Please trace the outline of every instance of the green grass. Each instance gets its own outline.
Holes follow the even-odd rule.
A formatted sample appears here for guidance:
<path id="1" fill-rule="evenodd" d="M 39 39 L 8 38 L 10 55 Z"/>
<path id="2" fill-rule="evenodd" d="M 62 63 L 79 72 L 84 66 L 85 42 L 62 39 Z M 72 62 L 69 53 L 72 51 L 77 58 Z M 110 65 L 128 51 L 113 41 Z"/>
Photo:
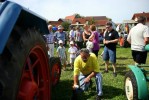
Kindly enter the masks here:
<path id="1" fill-rule="evenodd" d="M 113 71 L 111 64 L 110 63 L 109 69 L 109 73 L 102 73 L 103 79 L 103 96 L 104 100 L 127 100 L 125 95 L 124 88 L 124 78 L 125 74 L 129 69 L 126 67 L 131 64 L 132 66 L 134 63 L 131 55 L 131 51 L 130 48 L 125 48 L 117 47 L 117 73 L 118 73 L 117 77 L 113 77 L 112 73 Z M 69 70 L 70 68 L 71 67 L 67 66 L 68 71 L 62 71 L 61 76 L 60 82 L 59 83 L 56 87 L 52 89 L 52 100 L 70 100 L 72 94 L 73 76 L 73 71 Z M 96 94 L 96 90 L 94 78 L 92 79 L 93 83 L 93 86 L 87 91 L 79 95 L 80 99 L 81 100 L 95 100 Z M 101 72 L 103 72 L 104 68 L 104 63 L 100 56 L 101 52 L 103 51 L 103 47 L 102 46 L 99 52 L 99 58 L 98 56 L 100 68 Z M 149 64 L 149 57 L 147 60 L 147 64 Z"/>

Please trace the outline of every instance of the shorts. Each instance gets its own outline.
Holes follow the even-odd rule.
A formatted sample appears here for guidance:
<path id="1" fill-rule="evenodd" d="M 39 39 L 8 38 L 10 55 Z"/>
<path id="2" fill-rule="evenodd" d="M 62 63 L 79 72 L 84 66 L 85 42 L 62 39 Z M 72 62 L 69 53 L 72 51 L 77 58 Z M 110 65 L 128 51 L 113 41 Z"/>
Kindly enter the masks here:
<path id="1" fill-rule="evenodd" d="M 111 63 L 114 64 L 116 63 L 116 50 L 114 50 L 108 49 L 105 45 L 104 49 L 103 58 L 104 61 L 109 61 L 109 59 Z"/>
<path id="2" fill-rule="evenodd" d="M 75 58 L 70 58 L 70 64 L 74 64 L 74 62 Z"/>
<path id="3" fill-rule="evenodd" d="M 146 63 L 147 55 L 147 51 L 144 51 L 144 52 L 132 50 L 132 54 L 133 60 L 139 64 L 145 64 Z"/>
<path id="4" fill-rule="evenodd" d="M 66 64 L 66 58 L 61 58 L 61 64 L 64 65 Z"/>

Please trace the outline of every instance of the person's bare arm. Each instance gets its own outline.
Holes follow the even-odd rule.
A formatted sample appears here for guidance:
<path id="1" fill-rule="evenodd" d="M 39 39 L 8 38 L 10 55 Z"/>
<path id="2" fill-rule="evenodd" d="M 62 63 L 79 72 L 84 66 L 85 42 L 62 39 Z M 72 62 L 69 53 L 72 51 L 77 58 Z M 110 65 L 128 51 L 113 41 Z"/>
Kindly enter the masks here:
<path id="1" fill-rule="evenodd" d="M 57 51 L 57 56 L 60 57 L 59 53 Z"/>
<path id="2" fill-rule="evenodd" d="M 113 39 L 115 40 L 110 40 L 109 43 L 117 43 L 118 41 L 118 39 Z"/>
<path id="3" fill-rule="evenodd" d="M 83 40 L 86 41 L 85 34 L 83 31 Z"/>
<path id="4" fill-rule="evenodd" d="M 67 61 L 67 52 L 65 50 L 66 59 Z"/>
<path id="5" fill-rule="evenodd" d="M 77 85 L 78 88 L 78 75 L 74 75 L 74 82 L 72 88 L 75 89 Z"/>
<path id="6" fill-rule="evenodd" d="M 104 44 L 115 43 L 119 42 L 118 41 L 118 39 L 113 39 L 115 40 L 104 40 Z"/>
<path id="7" fill-rule="evenodd" d="M 89 82 L 91 78 L 95 76 L 96 72 L 93 72 L 85 78 L 84 82 Z"/>
<path id="8" fill-rule="evenodd" d="M 127 38 L 127 41 L 130 45 L 131 43 L 131 37 L 130 33 L 131 35 L 130 31 Z"/>
<path id="9" fill-rule="evenodd" d="M 78 75 L 74 75 L 74 85 L 78 85 Z"/>
<path id="10" fill-rule="evenodd" d="M 126 41 L 130 44 L 131 44 L 131 40 L 126 39 L 128 40 Z"/>
<path id="11" fill-rule="evenodd" d="M 103 44 L 105 44 L 105 39 L 103 39 Z"/>
<path id="12" fill-rule="evenodd" d="M 95 36 L 95 34 L 91 34 L 91 36 L 89 38 L 90 41 L 94 41 L 93 40 Z"/>
<path id="13" fill-rule="evenodd" d="M 144 40 L 145 44 L 149 44 L 149 37 L 145 37 Z"/>

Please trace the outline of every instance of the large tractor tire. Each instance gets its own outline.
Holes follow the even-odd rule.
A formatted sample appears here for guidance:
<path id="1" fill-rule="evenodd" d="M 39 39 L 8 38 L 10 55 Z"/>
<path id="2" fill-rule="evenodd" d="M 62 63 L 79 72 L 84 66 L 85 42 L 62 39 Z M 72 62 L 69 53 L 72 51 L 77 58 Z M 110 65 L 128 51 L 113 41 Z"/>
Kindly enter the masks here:
<path id="1" fill-rule="evenodd" d="M 138 100 L 138 89 L 136 80 L 135 76 L 132 71 L 130 71 L 126 73 L 125 76 L 125 82 L 124 80 L 125 86 L 124 85 L 125 88 L 125 93 L 127 97 L 128 100 Z"/>
<path id="2" fill-rule="evenodd" d="M 52 80 L 52 86 L 54 87 L 59 83 L 61 74 L 61 65 L 60 58 L 58 57 L 51 57 L 50 60 L 49 64 L 50 63 L 51 72 L 52 76 L 51 74 Z"/>
<path id="3" fill-rule="evenodd" d="M 34 29 L 24 30 L 20 28 L 17 28 L 13 30 L 13 31 L 2 54 L 0 56 L 0 100 L 50 100 L 50 92 L 51 88 L 50 84 L 50 80 L 49 65 L 47 52 L 46 48 L 45 43 L 41 35 Z"/>

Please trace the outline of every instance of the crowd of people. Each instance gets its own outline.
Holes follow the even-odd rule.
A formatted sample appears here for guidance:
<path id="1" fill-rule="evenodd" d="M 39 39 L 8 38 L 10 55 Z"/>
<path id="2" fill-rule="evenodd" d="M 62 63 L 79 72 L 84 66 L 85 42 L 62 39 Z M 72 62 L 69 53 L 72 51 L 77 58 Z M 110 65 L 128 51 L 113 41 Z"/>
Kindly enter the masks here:
<path id="1" fill-rule="evenodd" d="M 73 88 L 74 90 L 78 88 L 78 87 L 83 91 L 87 90 L 91 82 L 91 78 L 93 78 L 94 77 L 96 82 L 97 98 L 96 100 L 101 100 L 102 94 L 103 96 L 102 87 L 102 77 L 99 64 L 98 57 L 98 53 L 100 49 L 99 37 L 99 33 L 97 30 L 95 25 L 89 25 L 85 24 L 83 27 L 83 31 L 81 30 L 79 26 L 75 27 L 70 27 L 70 30 L 68 34 L 69 41 L 68 39 L 69 46 L 68 51 L 66 51 L 66 36 L 67 36 L 65 31 L 63 31 L 64 28 L 60 25 L 58 26 L 58 30 L 54 33 L 50 30 L 52 30 L 52 25 L 48 25 L 49 33 L 50 34 L 45 35 L 48 49 L 48 52 L 51 58 L 52 57 L 54 56 L 54 43 L 56 43 L 57 50 L 56 50 L 58 58 L 59 56 L 63 67 L 64 72 L 68 68 L 66 68 L 67 54 L 66 52 L 70 55 L 69 58 L 71 69 L 73 69 L 74 73 L 74 79 Z M 145 64 L 146 62 L 147 55 L 147 51 L 144 50 L 144 46 L 149 43 L 149 30 L 148 26 L 145 25 L 145 21 L 146 21 L 145 17 L 142 16 L 138 18 L 138 24 L 131 29 L 129 35 L 128 33 L 127 42 L 131 44 L 132 56 L 136 65 L 139 64 Z M 107 22 L 106 25 L 106 29 L 104 33 L 103 43 L 104 45 L 104 49 L 102 53 L 102 58 L 105 63 L 105 68 L 104 73 L 108 73 L 109 60 L 112 64 L 113 70 L 113 76 L 115 77 L 117 76 L 116 65 L 116 45 L 118 44 L 120 36 L 118 32 L 113 27 L 111 22 Z"/>

